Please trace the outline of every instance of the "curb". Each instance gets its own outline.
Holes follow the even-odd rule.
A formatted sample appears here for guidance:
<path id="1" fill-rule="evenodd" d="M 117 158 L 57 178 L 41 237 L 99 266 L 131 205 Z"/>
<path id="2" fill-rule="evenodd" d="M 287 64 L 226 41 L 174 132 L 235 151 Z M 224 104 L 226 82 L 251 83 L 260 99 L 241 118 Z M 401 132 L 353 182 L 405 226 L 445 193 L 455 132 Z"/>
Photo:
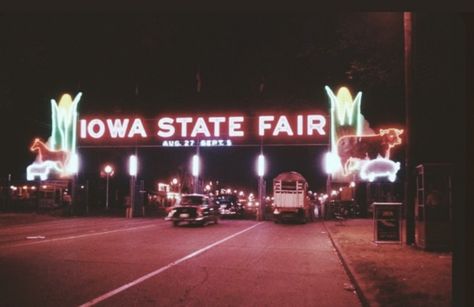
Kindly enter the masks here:
<path id="1" fill-rule="evenodd" d="M 323 220 L 323 225 L 329 237 L 330 241 L 331 241 L 344 268 L 351 282 L 354 286 L 357 295 L 363 307 L 369 307 L 371 306 L 366 296 L 361 289 L 361 288 L 356 278 L 355 279 L 355 274 L 345 259 L 346 257 L 342 251 L 342 250 L 337 242 L 333 239 L 331 234 Z"/>

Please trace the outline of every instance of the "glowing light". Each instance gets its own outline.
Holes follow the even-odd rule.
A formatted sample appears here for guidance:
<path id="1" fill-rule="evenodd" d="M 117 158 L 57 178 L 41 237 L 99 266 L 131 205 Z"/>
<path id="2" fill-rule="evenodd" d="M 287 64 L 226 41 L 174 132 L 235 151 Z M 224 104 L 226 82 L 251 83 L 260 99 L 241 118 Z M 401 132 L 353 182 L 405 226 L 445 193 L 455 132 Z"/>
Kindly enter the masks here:
<path id="1" fill-rule="evenodd" d="M 282 134 L 282 133 L 288 136 L 294 136 L 294 130 L 288 119 L 286 115 L 280 115 L 274 128 L 272 124 L 275 120 L 275 116 L 271 115 L 263 115 L 258 117 L 258 136 L 265 136 L 265 130 L 272 130 L 272 136 L 278 136 Z M 311 136 L 315 134 L 315 132 L 320 135 L 327 135 L 324 129 L 326 125 L 326 119 L 324 116 L 316 114 L 306 116 L 306 132 L 307 136 Z M 296 115 L 296 127 L 297 135 L 303 135 L 303 131 L 304 117 L 301 115 Z"/>
<path id="2" fill-rule="evenodd" d="M 199 175 L 199 164 L 200 160 L 198 155 L 197 154 L 192 157 L 192 174 L 194 177 L 198 177 Z"/>
<path id="3" fill-rule="evenodd" d="M 387 177 L 393 183 L 396 179 L 396 175 L 400 168 L 400 162 L 395 162 L 385 158 L 379 157 L 373 160 L 366 161 L 361 168 L 360 173 L 361 178 L 373 182 L 376 178 L 381 177 Z"/>
<path id="4" fill-rule="evenodd" d="M 51 171 L 61 172 L 62 170 L 58 163 L 59 162 L 47 160 L 49 161 L 36 162 L 36 161 L 27 167 L 27 180 L 30 181 L 35 180 L 35 177 L 40 177 L 40 180 L 46 180 Z"/>
<path id="5" fill-rule="evenodd" d="M 52 115 L 52 129 L 51 142 L 50 144 L 51 148 L 56 149 L 59 142 L 59 149 L 75 153 L 76 146 L 77 106 L 82 95 L 81 91 L 74 97 L 74 101 L 69 94 L 64 94 L 58 103 L 53 99 L 51 99 Z"/>
<path id="6" fill-rule="evenodd" d="M 257 173 L 259 177 L 263 177 L 265 172 L 265 158 L 263 154 L 261 154 L 258 156 L 257 165 Z"/>
<path id="7" fill-rule="evenodd" d="M 273 132 L 273 135 L 276 136 L 283 132 L 290 136 L 294 135 L 293 134 L 293 132 L 286 116 L 280 116 L 280 117 L 277 123 Z"/>
<path id="8" fill-rule="evenodd" d="M 331 100 L 331 109 L 334 109 L 336 117 L 338 120 L 340 125 L 349 125 L 358 124 L 357 119 L 360 113 L 360 107 L 362 92 L 360 92 L 356 95 L 355 99 L 352 99 L 352 96 L 349 90 L 345 87 L 341 87 L 338 91 L 337 96 L 335 96 L 331 89 L 327 86 L 324 86 Z M 353 117 L 355 113 L 355 118 Z"/>
<path id="9" fill-rule="evenodd" d="M 237 117 L 230 117 L 229 120 L 229 136 L 234 137 L 240 137 L 244 136 L 244 132 L 238 130 L 242 128 L 242 122 L 244 121 L 244 117 L 240 116 Z"/>
<path id="10" fill-rule="evenodd" d="M 356 184 L 354 183 L 356 182 L 352 181 L 350 183 L 350 187 L 353 188 L 354 188 Z"/>
<path id="11" fill-rule="evenodd" d="M 360 168 L 363 160 L 371 159 L 375 159 L 377 154 L 389 160 L 391 149 L 395 146 L 401 144 L 401 140 L 400 136 L 403 132 L 403 129 L 390 128 L 388 129 L 381 129 L 379 134 L 365 135 L 358 136 L 354 135 L 346 135 L 341 137 L 337 142 L 337 150 L 343 166 L 343 173 L 347 175 Z"/>
<path id="12" fill-rule="evenodd" d="M 113 169 L 111 165 L 106 165 L 104 168 L 104 172 L 109 175 L 113 172 Z"/>
<path id="13" fill-rule="evenodd" d="M 178 182 L 177 178 L 173 178 L 171 183 L 174 185 L 178 184 Z"/>
<path id="14" fill-rule="evenodd" d="M 131 155 L 129 158 L 129 172 L 130 176 L 136 176 L 137 174 L 138 165 L 138 161 L 136 155 Z"/>
<path id="15" fill-rule="evenodd" d="M 70 160 L 67 166 L 67 172 L 71 174 L 77 174 L 79 170 L 79 157 L 77 153 L 72 153 L 70 159 Z"/>
<path id="16" fill-rule="evenodd" d="M 334 174 L 335 173 L 342 168 L 341 162 L 339 157 L 337 154 L 330 152 L 329 152 L 325 154 L 324 161 L 325 169 L 326 173 L 330 174 Z"/>
<path id="17" fill-rule="evenodd" d="M 330 98 L 331 131 L 331 151 L 338 154 L 336 145 L 339 137 L 337 126 L 345 126 L 349 126 L 352 130 L 351 134 L 361 135 L 364 121 L 363 117 L 360 111 L 361 109 L 361 102 L 362 92 L 359 92 L 354 100 L 352 100 L 352 96 L 346 87 L 341 87 L 336 96 L 328 86 L 325 86 L 325 90 Z M 347 130 L 347 127 L 344 128 Z"/>
<path id="18" fill-rule="evenodd" d="M 147 136 L 147 134 L 141 119 L 139 118 L 135 118 L 133 122 L 129 132 L 127 136 L 128 138 L 132 138 L 137 134 L 141 136 L 142 138 L 146 138 Z"/>
<path id="19" fill-rule="evenodd" d="M 64 94 L 58 103 L 53 99 L 51 99 L 51 135 L 47 143 L 43 143 L 38 137 L 31 147 L 31 151 L 38 151 L 36 161 L 27 167 L 27 180 L 34 180 L 34 177 L 38 176 L 45 181 L 52 170 L 58 172 L 61 177 L 69 176 L 77 171 L 77 159 L 75 158 L 77 133 L 76 131 L 77 123 L 77 107 L 82 94 L 79 92 L 74 99 L 68 94 Z"/>

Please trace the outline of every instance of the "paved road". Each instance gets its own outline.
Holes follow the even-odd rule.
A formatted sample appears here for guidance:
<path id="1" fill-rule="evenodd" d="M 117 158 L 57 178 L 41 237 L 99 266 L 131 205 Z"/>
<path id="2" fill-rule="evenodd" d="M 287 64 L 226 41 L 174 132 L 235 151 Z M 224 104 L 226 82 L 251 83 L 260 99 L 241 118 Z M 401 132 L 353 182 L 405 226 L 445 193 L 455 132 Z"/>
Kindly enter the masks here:
<path id="1" fill-rule="evenodd" d="M 350 282 L 322 224 L 317 222 L 304 225 L 286 225 L 245 220 L 221 220 L 219 224 L 205 227 L 174 227 L 161 219 L 85 218 L 72 218 L 25 225 L 1 226 L 0 231 L 0 306 L 76 306 L 80 305 L 125 306 L 361 306 L 355 293 L 344 289 Z"/>

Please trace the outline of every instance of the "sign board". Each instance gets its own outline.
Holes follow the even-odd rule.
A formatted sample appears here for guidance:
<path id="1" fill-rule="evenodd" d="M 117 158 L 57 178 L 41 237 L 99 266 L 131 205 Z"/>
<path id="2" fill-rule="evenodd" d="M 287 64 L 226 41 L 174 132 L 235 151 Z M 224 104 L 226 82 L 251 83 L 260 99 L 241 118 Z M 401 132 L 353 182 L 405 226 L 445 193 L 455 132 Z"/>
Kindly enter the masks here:
<path id="1" fill-rule="evenodd" d="M 402 239 L 401 224 L 401 203 L 383 202 L 376 202 L 372 204 L 374 212 L 374 243 L 401 243 Z"/>
<path id="2" fill-rule="evenodd" d="M 392 150 L 402 144 L 402 135 L 405 130 L 394 127 L 388 127 L 374 131 L 361 112 L 361 106 L 362 92 L 359 92 L 354 99 L 348 88 L 342 86 L 336 94 L 326 85 L 327 94 L 330 98 L 330 145 L 331 149 L 325 157 L 326 172 L 331 175 L 332 182 L 348 183 L 352 181 L 367 181 L 371 182 L 384 178 L 394 182 L 400 169 L 400 162 L 390 160 Z"/>
<path id="3" fill-rule="evenodd" d="M 281 144 L 303 143 L 303 144 L 328 143 L 329 131 L 326 116 L 318 112 L 296 114 L 285 114 L 267 113 L 254 116 L 245 116 L 244 114 L 208 115 L 181 114 L 176 116 L 163 115 L 152 118 L 145 118 L 134 116 L 123 116 L 119 117 L 107 116 L 82 116 L 77 127 L 79 146 L 108 145 L 151 145 L 167 147 L 193 147 L 197 146 L 206 147 L 228 146 L 237 145 L 283 143 Z"/>

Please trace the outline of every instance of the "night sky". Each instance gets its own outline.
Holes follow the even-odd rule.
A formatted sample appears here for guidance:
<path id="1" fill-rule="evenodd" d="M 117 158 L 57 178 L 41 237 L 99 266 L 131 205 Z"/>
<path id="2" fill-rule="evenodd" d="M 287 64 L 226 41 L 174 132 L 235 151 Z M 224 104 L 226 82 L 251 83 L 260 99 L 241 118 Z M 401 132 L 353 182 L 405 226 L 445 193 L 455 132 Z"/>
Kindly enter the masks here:
<path id="1" fill-rule="evenodd" d="M 4 142 L 0 174 L 2 178 L 11 173 L 16 180 L 24 179 L 26 166 L 36 158 L 28 149 L 34 137 L 48 138 L 50 134 L 50 98 L 58 100 L 65 91 L 73 96 L 79 91 L 84 92 L 79 107 L 80 115 L 103 114 L 138 114 L 145 117 L 155 117 L 168 112 L 186 114 L 236 111 L 251 115 L 258 112 L 278 109 L 291 113 L 313 109 L 328 112 L 329 100 L 324 90 L 325 84 L 335 89 L 346 85 L 354 92 L 363 91 L 362 112 L 373 128 L 404 124 L 403 57 L 403 25 L 401 13 L 328 13 L 308 15 L 206 14 L 152 15 L 125 14 L 58 14 L 0 15 L 0 109 L 2 138 Z M 254 186 L 256 182 L 255 163 L 259 148 L 209 148 L 202 151 L 204 177 L 241 186 Z M 324 146 L 271 148 L 266 150 L 271 168 L 268 175 L 269 181 L 280 171 L 293 170 L 301 172 L 315 190 L 324 188 L 325 178 L 321 169 Z M 146 181 L 173 176 L 177 168 L 189 165 L 192 149 L 137 149 L 143 166 L 141 175 Z M 110 161 L 120 165 L 132 150 L 114 150 L 82 149 L 83 173 L 97 178 L 100 164 Z M 202 81 L 202 92 L 196 93 L 196 74 L 199 70 Z M 263 82 L 263 92 L 258 91 Z"/>

